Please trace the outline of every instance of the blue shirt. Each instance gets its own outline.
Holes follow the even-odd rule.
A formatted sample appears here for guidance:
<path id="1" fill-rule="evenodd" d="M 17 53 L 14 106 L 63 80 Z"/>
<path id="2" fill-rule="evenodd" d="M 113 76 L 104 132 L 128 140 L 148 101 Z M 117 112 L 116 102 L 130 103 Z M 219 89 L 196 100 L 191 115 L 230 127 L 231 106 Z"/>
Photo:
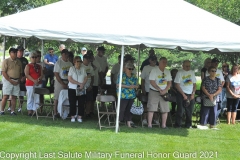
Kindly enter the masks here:
<path id="1" fill-rule="evenodd" d="M 51 62 L 55 64 L 57 62 L 58 58 L 58 56 L 54 54 L 52 55 L 48 53 L 48 55 L 47 53 L 44 57 L 44 60 L 47 59 L 47 62 Z M 54 67 L 54 65 L 49 65 L 47 64 L 45 65 L 47 70 L 49 70 L 53 71 Z"/>
<path id="2" fill-rule="evenodd" d="M 121 91 L 121 99 L 132 99 L 136 98 L 136 94 L 135 89 L 126 88 L 122 88 Z M 124 73 L 123 72 L 122 79 L 122 85 L 126 85 L 128 86 L 133 85 L 137 85 L 137 79 L 136 75 L 132 74 L 132 75 L 133 76 L 129 77 Z M 118 74 L 117 84 L 119 84 L 119 81 L 120 77 Z M 117 95 L 118 93 L 118 87 L 117 89 Z"/>

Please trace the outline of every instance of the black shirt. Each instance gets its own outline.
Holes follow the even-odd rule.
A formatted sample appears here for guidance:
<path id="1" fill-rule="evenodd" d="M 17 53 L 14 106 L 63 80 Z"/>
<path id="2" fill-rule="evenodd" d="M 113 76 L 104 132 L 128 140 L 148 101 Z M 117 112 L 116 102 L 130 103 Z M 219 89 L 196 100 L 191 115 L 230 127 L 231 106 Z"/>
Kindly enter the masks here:
<path id="1" fill-rule="evenodd" d="M 145 65 L 146 66 L 150 64 L 149 62 L 149 58 L 147 58 L 147 59 L 143 61 L 141 66 L 140 69 L 142 71 Z M 157 67 L 159 64 L 157 61 L 156 63 Z"/>
<path id="2" fill-rule="evenodd" d="M 22 58 L 17 58 L 21 61 L 22 65 L 22 69 L 23 71 L 22 76 L 25 76 L 25 71 L 24 73 L 25 68 L 28 63 L 28 60 L 24 57 L 20 57 Z"/>

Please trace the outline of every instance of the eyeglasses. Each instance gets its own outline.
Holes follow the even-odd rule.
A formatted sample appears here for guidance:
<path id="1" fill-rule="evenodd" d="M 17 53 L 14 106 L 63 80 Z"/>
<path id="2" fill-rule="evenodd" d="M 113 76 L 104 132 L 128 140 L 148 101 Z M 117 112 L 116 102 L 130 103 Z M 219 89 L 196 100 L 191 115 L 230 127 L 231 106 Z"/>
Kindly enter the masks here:
<path id="1" fill-rule="evenodd" d="M 34 59 L 38 57 L 35 56 L 30 57 Z"/>
<path id="2" fill-rule="evenodd" d="M 133 68 L 128 68 L 128 70 L 132 71 L 133 70 L 135 69 Z"/>
<path id="3" fill-rule="evenodd" d="M 211 70 L 211 72 L 216 72 L 216 70 Z"/>
<path id="4" fill-rule="evenodd" d="M 165 76 L 164 71 L 162 74 L 162 78 L 166 77 Z"/>

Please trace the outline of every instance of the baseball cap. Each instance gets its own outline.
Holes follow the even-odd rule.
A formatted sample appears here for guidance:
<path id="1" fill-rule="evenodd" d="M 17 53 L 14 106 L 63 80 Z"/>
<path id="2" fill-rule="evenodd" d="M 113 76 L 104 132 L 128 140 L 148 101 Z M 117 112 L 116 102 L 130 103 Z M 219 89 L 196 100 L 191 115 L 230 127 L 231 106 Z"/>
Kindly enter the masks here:
<path id="1" fill-rule="evenodd" d="M 64 54 L 69 54 L 69 51 L 67 49 L 63 49 L 61 52 L 61 54 L 66 53 Z"/>
<path id="2" fill-rule="evenodd" d="M 88 50 L 84 47 L 80 50 L 84 51 L 82 50 Z"/>
<path id="3" fill-rule="evenodd" d="M 211 61 L 212 63 L 219 62 L 217 63 L 221 62 L 216 58 L 213 58 Z"/>
<path id="4" fill-rule="evenodd" d="M 105 46 L 99 46 L 101 47 L 98 47 L 97 51 L 104 51 L 107 50 L 103 47 Z"/>
<path id="5" fill-rule="evenodd" d="M 55 49 L 52 48 L 48 48 L 48 51 L 53 50 Z"/>
<path id="6" fill-rule="evenodd" d="M 25 49 L 24 50 L 23 46 L 18 46 L 17 49 L 18 50 L 24 51 Z"/>
<path id="7" fill-rule="evenodd" d="M 12 52 L 16 53 L 18 50 L 14 48 L 10 48 L 9 51 L 9 53 Z"/>

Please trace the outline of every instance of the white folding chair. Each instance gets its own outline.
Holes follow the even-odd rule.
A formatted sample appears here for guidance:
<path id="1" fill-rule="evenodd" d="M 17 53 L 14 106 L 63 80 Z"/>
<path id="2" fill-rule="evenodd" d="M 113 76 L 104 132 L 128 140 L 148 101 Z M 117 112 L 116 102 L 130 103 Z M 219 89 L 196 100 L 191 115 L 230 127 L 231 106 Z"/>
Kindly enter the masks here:
<path id="1" fill-rule="evenodd" d="M 100 130 L 104 127 L 105 128 L 115 128 L 116 126 L 116 108 L 116 100 L 114 96 L 110 95 L 98 95 L 96 99 L 97 101 L 97 105 L 98 119 L 98 123 Z M 108 125 L 104 125 L 101 123 L 101 119 L 104 117 L 106 117 L 106 118 L 104 122 L 105 124 L 107 120 Z"/>

